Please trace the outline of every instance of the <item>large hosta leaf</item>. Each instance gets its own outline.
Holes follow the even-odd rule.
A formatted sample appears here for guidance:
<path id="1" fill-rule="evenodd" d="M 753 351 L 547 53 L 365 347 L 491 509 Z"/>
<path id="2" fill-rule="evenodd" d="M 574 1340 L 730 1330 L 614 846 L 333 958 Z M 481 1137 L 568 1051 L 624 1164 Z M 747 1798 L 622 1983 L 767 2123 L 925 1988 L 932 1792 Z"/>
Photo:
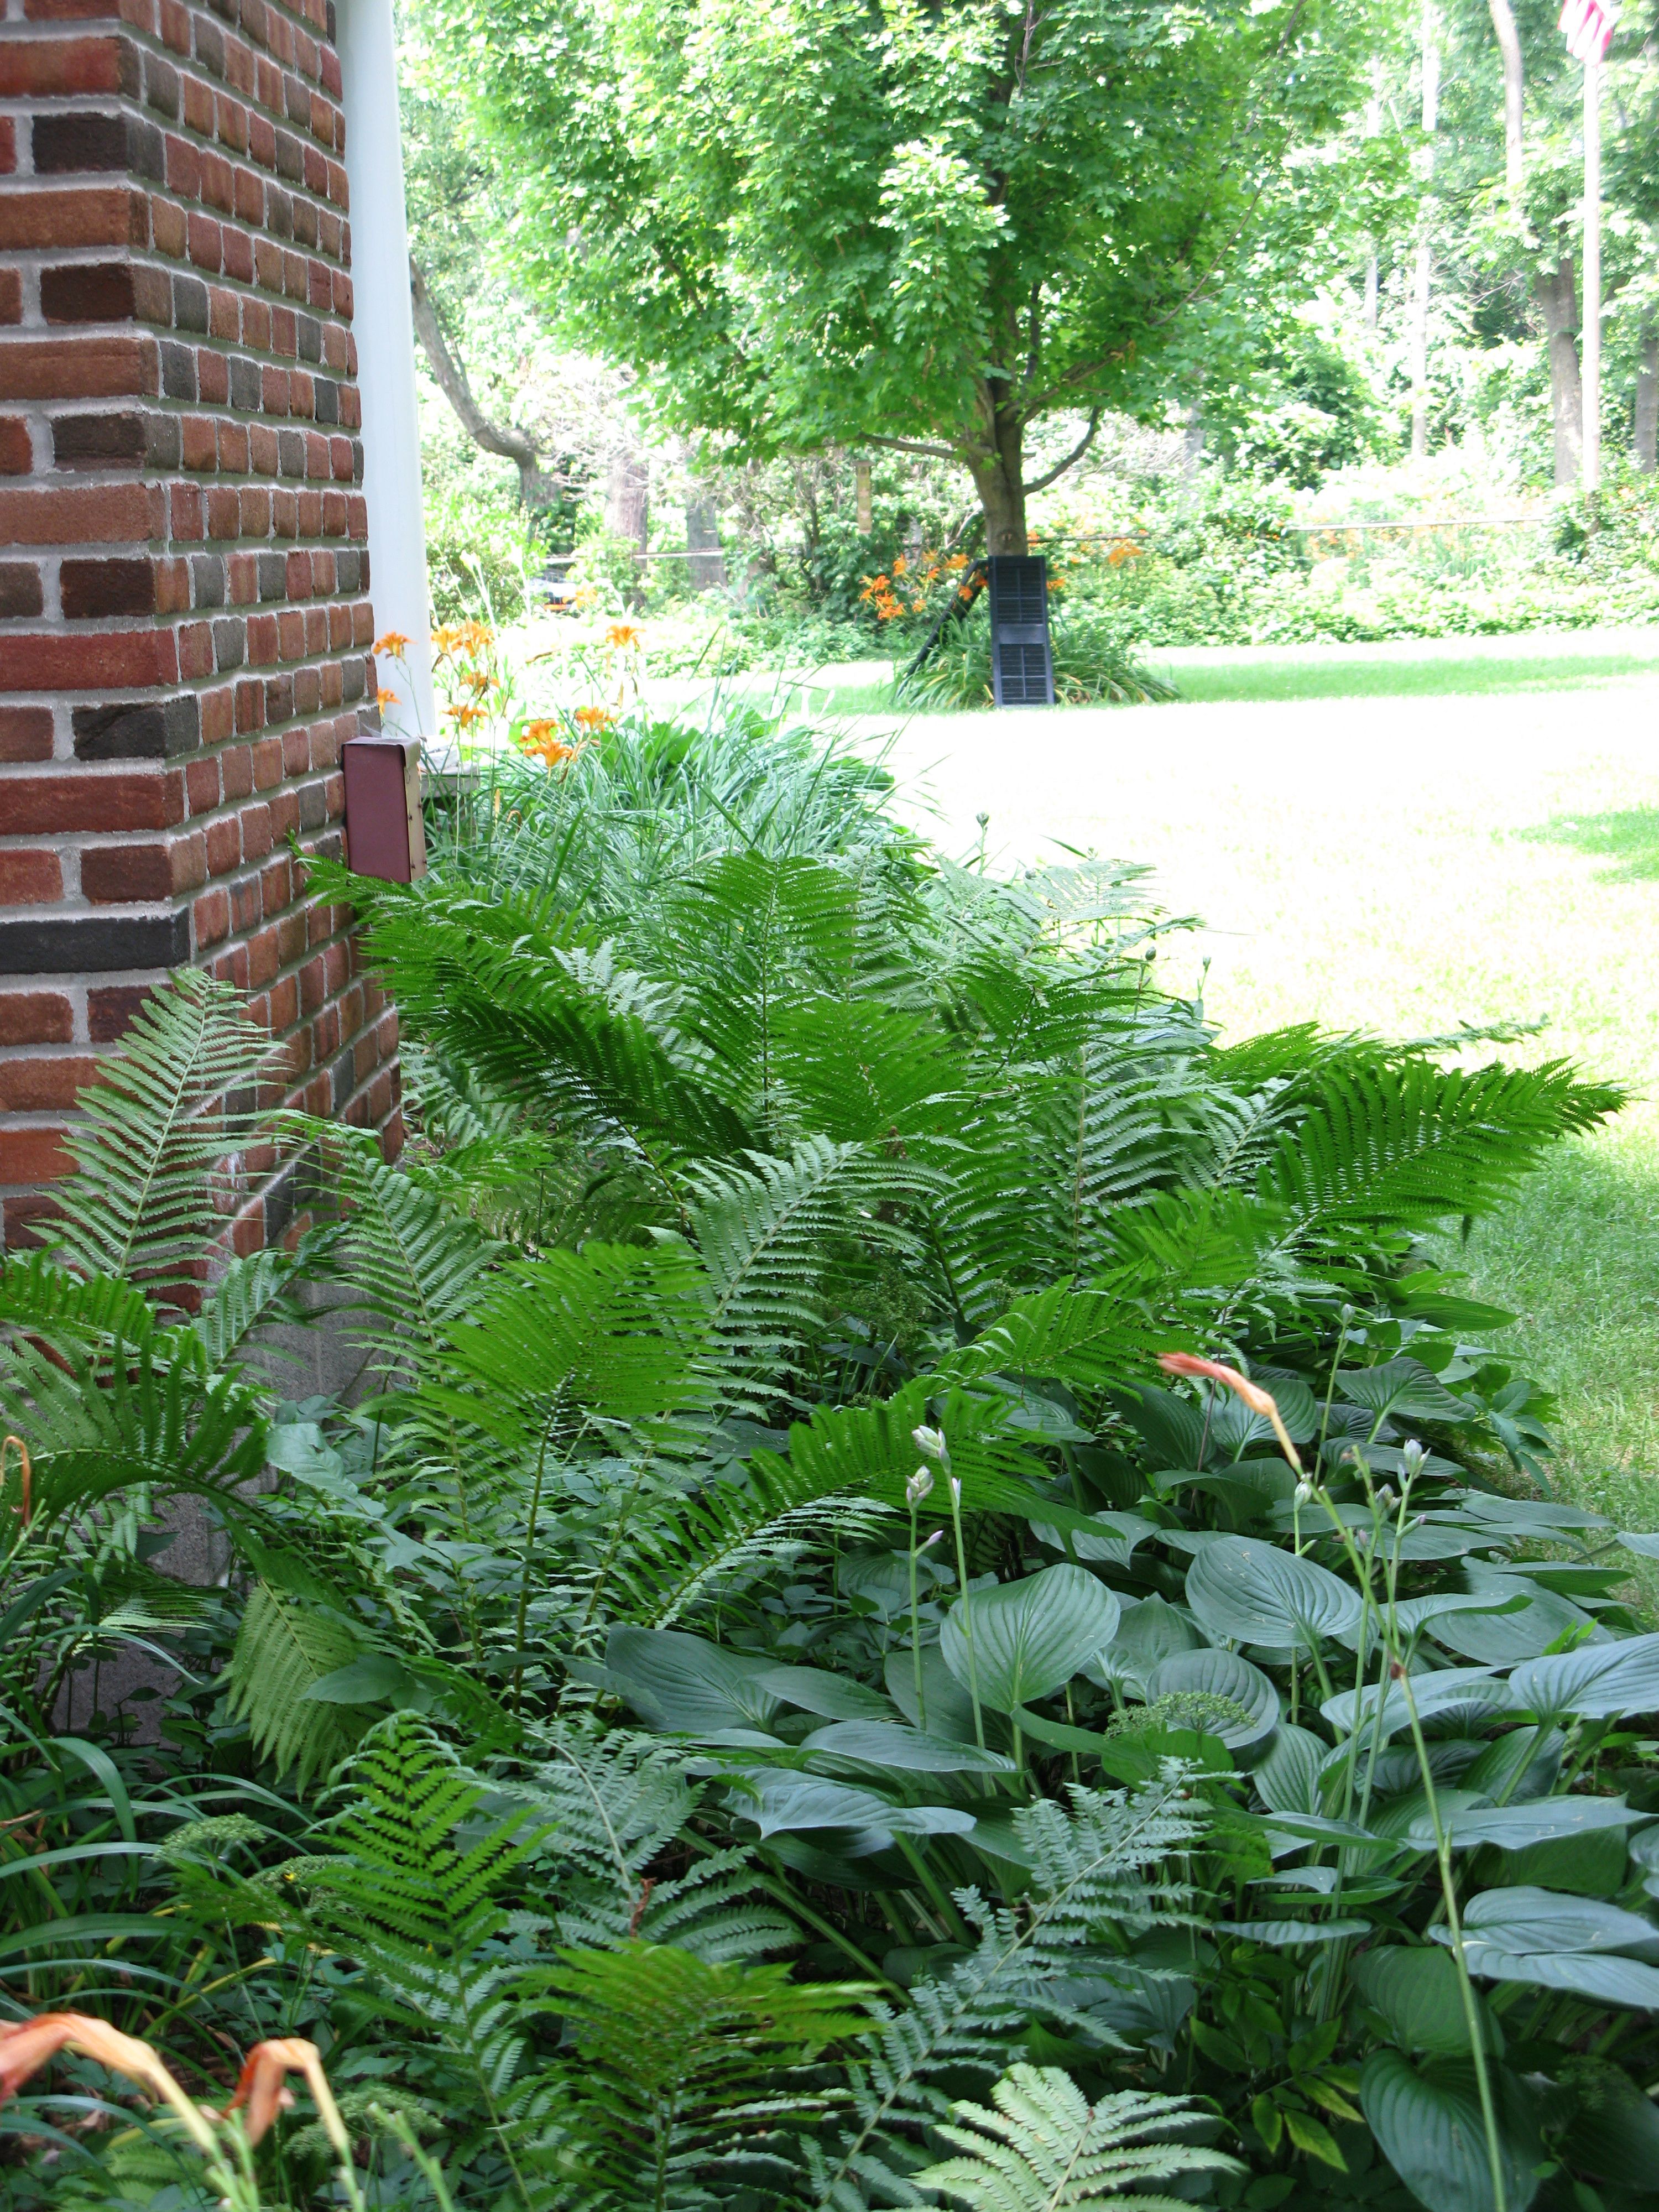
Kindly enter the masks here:
<path id="1" fill-rule="evenodd" d="M 1649 2010 L 1659 2008 L 1659 1969 L 1614 1954 L 1555 1952 L 1519 1954 L 1505 1951 L 1494 1945 L 1469 1940 L 1465 1944 L 1465 1960 L 1472 1975 L 1567 1991 L 1601 2003 Z"/>
<path id="2" fill-rule="evenodd" d="M 1452 1843 L 1460 1848 L 1490 1843 L 1507 1850 L 1517 1850 L 1541 1842 L 1586 1835 L 1595 1831 L 1626 1827 L 1647 1817 L 1626 1807 L 1621 1797 L 1571 1796 L 1549 1798 L 1527 1804 L 1458 1808 L 1447 1822 Z M 1426 1815 L 1413 1824 L 1408 1840 L 1419 1850 L 1433 1848 L 1433 1833 Z"/>
<path id="3" fill-rule="evenodd" d="M 1612 1644 L 1587 1646 L 1558 1656 L 1535 1658 L 1516 1668 L 1510 1681 L 1516 1705 L 1538 1713 L 1575 1714 L 1585 1718 L 1614 1718 L 1643 1714 L 1659 1709 L 1659 1632 Z"/>
<path id="4" fill-rule="evenodd" d="M 1257 1741 L 1276 1726 L 1280 1709 L 1278 1692 L 1266 1674 L 1235 1653 L 1212 1648 L 1173 1655 L 1160 1662 L 1146 1679 L 1146 1695 L 1148 1705 L 1169 1694 L 1206 1695 L 1225 1698 L 1242 1708 L 1248 1717 L 1234 1723 L 1205 1723 L 1231 1749 Z"/>
<path id="5" fill-rule="evenodd" d="M 737 1653 L 688 1633 L 618 1626 L 611 1630 L 605 1662 L 612 1681 L 648 1726 L 670 1732 L 694 1734 L 731 1729 L 768 1730 L 781 1700 L 757 1679 L 773 1670 L 766 1659 Z"/>
<path id="6" fill-rule="evenodd" d="M 1517 1596 L 1524 1601 L 1513 1612 L 1449 1611 L 1433 1623 L 1432 1633 L 1437 1642 L 1461 1656 L 1480 1663 L 1504 1666 L 1534 1659 L 1571 1631 L 1592 1628 L 1593 1617 L 1565 1597 L 1528 1582 L 1522 1576 L 1480 1576 L 1478 1593 L 1499 1607 Z"/>
<path id="7" fill-rule="evenodd" d="M 1361 1996 L 1383 2019 L 1392 2037 L 1403 2049 L 1443 2056 L 1468 2056 L 1471 2045 L 1455 1966 L 1448 1950 L 1392 1945 L 1364 1952 L 1353 1963 L 1351 1975 Z"/>
<path id="8" fill-rule="evenodd" d="M 1194 1615 L 1211 1636 L 1276 1649 L 1298 1649 L 1342 1633 L 1358 1620 L 1362 1606 L 1357 1590 L 1326 1569 L 1272 1544 L 1231 1534 L 1204 1546 L 1187 1571 L 1186 1596 Z"/>
<path id="9" fill-rule="evenodd" d="M 828 1828 L 915 1834 L 972 1832 L 973 1815 L 954 1808 L 895 1805 L 871 1791 L 812 1777 L 777 1771 L 752 1773 L 732 1802 L 742 1816 L 757 1823 L 763 1836 Z"/>
<path id="10" fill-rule="evenodd" d="M 896 1773 L 1012 1771 L 1012 1762 L 999 1753 L 981 1750 L 973 1742 L 955 1742 L 890 1722 L 859 1719 L 837 1723 L 813 1732 L 803 1741 L 802 1750 L 832 1753 L 836 1757 Z"/>
<path id="11" fill-rule="evenodd" d="M 1273 1812 L 1317 1814 L 1321 1809 L 1319 1779 L 1328 1748 L 1322 1739 L 1304 1728 L 1280 1721 L 1266 1748 L 1251 1766 L 1252 1778 L 1264 1803 Z"/>
<path id="12" fill-rule="evenodd" d="M 1525 2212 L 1537 2191 L 1540 2146 L 1518 2083 L 1500 2067 L 1492 2067 L 1500 2112 L 1499 2142 L 1503 2203 L 1495 2201 L 1479 2094 L 1470 2063 L 1443 2059 L 1417 2068 L 1395 2050 L 1374 2051 L 1361 2074 L 1359 2101 L 1379 2146 L 1402 2181 L 1429 2212 Z"/>
<path id="13" fill-rule="evenodd" d="M 939 1647 L 953 1676 L 964 1685 L 975 1676 L 981 1702 L 1005 1712 L 1053 1692 L 1074 1675 L 1112 1640 L 1121 1612 L 1116 1595 L 1080 1567 L 1064 1564 L 1031 1577 L 969 1595 L 970 1618 L 964 1618 L 964 1601 L 959 1598 L 942 1626 Z M 972 1662 L 968 1644 L 971 1627 Z"/>
<path id="14" fill-rule="evenodd" d="M 1473 1938 L 1516 1954 L 1555 1949 L 1577 1952 L 1618 1951 L 1651 1960 L 1659 1956 L 1659 1930 L 1650 1919 L 1601 1899 L 1560 1893 L 1529 1884 L 1486 1889 L 1468 1901 L 1463 1914 L 1464 1926 Z"/>
<path id="15" fill-rule="evenodd" d="M 1456 1422 L 1469 1419 L 1471 1402 L 1453 1395 L 1420 1360 L 1404 1355 L 1370 1368 L 1339 1370 L 1335 1386 L 1344 1399 L 1382 1417 Z"/>
<path id="16" fill-rule="evenodd" d="M 1509 1710 L 1513 1701 L 1508 1684 L 1482 1666 L 1411 1674 L 1411 1693 L 1421 1720 L 1455 1721 L 1461 1726 L 1477 1727 L 1496 1713 Z M 1350 1734 L 1357 1724 L 1368 1736 L 1376 1715 L 1380 1685 L 1372 1681 L 1361 1692 L 1344 1692 L 1325 1701 L 1320 1709 L 1324 1718 L 1340 1733 Z M 1389 1683 L 1380 1723 L 1383 1735 L 1389 1737 L 1409 1726 L 1410 1712 L 1406 1694 L 1398 1682 Z"/>

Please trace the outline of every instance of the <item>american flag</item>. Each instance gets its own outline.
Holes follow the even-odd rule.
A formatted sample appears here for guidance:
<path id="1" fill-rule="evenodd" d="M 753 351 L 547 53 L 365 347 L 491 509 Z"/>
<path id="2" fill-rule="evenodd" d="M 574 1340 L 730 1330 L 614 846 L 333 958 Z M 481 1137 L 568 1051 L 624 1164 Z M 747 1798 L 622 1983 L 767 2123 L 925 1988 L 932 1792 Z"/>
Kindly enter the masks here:
<path id="1" fill-rule="evenodd" d="M 1565 0 L 1558 26 L 1565 36 L 1569 56 L 1584 64 L 1604 58 L 1614 30 L 1614 11 L 1604 0 Z"/>

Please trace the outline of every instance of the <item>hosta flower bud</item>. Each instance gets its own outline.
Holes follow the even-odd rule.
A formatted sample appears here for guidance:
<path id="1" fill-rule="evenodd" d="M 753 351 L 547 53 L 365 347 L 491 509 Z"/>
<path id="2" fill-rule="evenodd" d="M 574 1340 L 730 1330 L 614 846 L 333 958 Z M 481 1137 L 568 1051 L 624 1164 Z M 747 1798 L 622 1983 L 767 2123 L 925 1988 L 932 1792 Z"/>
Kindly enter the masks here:
<path id="1" fill-rule="evenodd" d="M 926 1467 L 919 1467 L 904 1487 L 907 1504 L 914 1510 L 930 1494 L 933 1486 L 933 1476 Z"/>
<path id="2" fill-rule="evenodd" d="M 1415 1477 L 1421 1470 L 1427 1455 L 1425 1447 L 1418 1441 L 1414 1439 L 1407 1442 L 1402 1449 L 1402 1462 L 1404 1472 L 1408 1477 Z"/>
<path id="3" fill-rule="evenodd" d="M 1297 1485 L 1294 1494 L 1296 1504 L 1299 1507 L 1305 1506 L 1311 1503 L 1316 1496 L 1313 1483 L 1304 1479 Z"/>
<path id="4" fill-rule="evenodd" d="M 960 1480 L 953 1476 L 949 1479 L 949 1487 L 953 1507 L 960 1508 L 962 1494 L 962 1485 Z"/>
<path id="5" fill-rule="evenodd" d="M 921 1425 L 912 1431 L 912 1441 L 925 1458 L 945 1462 L 948 1456 L 946 1441 L 942 1431 Z"/>
<path id="6" fill-rule="evenodd" d="M 1391 1510 L 1398 1502 L 1397 1494 L 1391 1485 L 1385 1484 L 1377 1496 L 1377 1504 L 1385 1510 Z"/>

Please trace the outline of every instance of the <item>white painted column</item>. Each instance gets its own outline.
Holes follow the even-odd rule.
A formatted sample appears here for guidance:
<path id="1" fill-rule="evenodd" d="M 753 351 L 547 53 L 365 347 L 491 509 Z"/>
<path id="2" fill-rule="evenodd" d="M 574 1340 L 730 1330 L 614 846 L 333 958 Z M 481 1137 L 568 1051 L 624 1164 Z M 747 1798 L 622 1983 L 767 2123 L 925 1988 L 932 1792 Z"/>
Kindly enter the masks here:
<path id="1" fill-rule="evenodd" d="M 399 631 L 410 640 L 403 668 L 382 655 L 377 665 L 380 683 L 400 694 L 401 706 L 386 717 L 406 734 L 436 738 L 438 724 L 431 673 L 418 421 L 392 0 L 337 0 L 337 46 L 343 76 L 352 247 L 353 318 L 362 404 L 372 598 L 378 632 Z"/>

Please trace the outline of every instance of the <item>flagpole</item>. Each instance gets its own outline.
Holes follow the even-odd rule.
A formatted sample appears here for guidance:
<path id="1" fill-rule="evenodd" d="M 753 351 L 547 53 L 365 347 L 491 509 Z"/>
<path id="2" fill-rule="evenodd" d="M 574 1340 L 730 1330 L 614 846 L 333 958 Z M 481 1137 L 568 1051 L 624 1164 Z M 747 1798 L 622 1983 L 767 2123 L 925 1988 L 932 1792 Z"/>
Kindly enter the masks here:
<path id="1" fill-rule="evenodd" d="M 1584 197 L 1583 200 L 1582 387 L 1583 415 L 1583 490 L 1588 494 L 1598 490 L 1601 483 L 1601 58 L 1593 47 L 1584 60 L 1583 100 Z"/>

